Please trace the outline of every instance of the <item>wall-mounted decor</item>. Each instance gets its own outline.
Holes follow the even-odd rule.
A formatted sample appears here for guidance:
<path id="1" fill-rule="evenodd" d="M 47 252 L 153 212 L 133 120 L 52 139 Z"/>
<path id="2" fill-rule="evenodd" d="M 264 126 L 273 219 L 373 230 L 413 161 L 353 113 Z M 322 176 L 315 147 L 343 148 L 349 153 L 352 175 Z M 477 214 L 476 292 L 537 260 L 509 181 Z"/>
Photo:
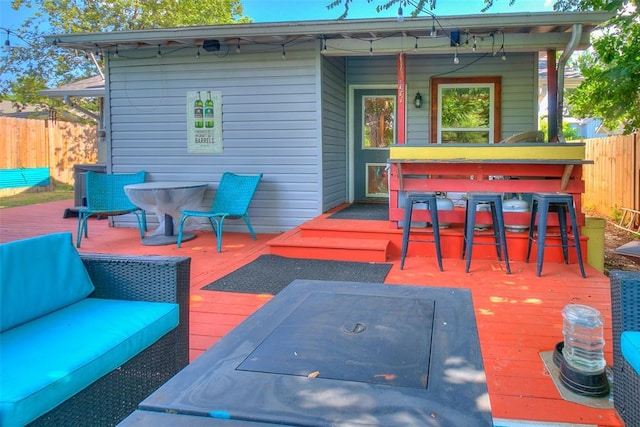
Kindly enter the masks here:
<path id="1" fill-rule="evenodd" d="M 221 91 L 202 90 L 187 92 L 187 119 L 188 153 L 221 153 L 223 150 L 222 139 L 222 95 Z"/>

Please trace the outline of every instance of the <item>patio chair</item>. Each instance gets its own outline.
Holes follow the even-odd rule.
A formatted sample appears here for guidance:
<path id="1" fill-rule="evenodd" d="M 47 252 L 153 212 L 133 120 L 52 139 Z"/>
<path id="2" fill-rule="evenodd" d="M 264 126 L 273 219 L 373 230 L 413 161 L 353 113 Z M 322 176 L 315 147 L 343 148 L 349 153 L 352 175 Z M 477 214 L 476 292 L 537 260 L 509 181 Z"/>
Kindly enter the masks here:
<path id="1" fill-rule="evenodd" d="M 254 241 L 256 237 L 251 225 L 248 209 L 258 185 L 263 175 L 262 173 L 255 175 L 239 175 L 229 172 L 225 172 L 222 177 L 215 195 L 211 209 L 205 212 L 190 210 L 182 210 L 180 219 L 177 242 L 178 249 L 181 245 L 184 223 L 190 217 L 207 218 L 216 237 L 217 243 L 217 252 L 221 252 L 222 243 L 223 223 L 225 218 L 236 219 L 242 218 L 246 224 Z"/>
<path id="2" fill-rule="evenodd" d="M 78 212 L 78 221 L 76 247 L 80 249 L 82 237 L 88 237 L 88 226 L 87 221 L 90 216 L 114 216 L 132 213 L 136 214 L 139 231 L 142 238 L 147 230 L 145 211 L 132 203 L 124 192 L 124 185 L 143 183 L 145 180 L 145 171 L 128 174 L 106 174 L 86 171 L 86 200 L 87 206 L 81 208 Z"/>

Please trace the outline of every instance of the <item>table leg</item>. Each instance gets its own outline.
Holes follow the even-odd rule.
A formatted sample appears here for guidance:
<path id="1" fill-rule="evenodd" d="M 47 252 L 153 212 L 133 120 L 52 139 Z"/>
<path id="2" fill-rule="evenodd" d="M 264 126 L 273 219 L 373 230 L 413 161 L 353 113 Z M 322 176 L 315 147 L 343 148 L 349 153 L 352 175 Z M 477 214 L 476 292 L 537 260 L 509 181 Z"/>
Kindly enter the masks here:
<path id="1" fill-rule="evenodd" d="M 165 223 L 164 226 L 164 233 L 160 235 L 149 236 L 142 239 L 142 245 L 155 246 L 174 244 L 178 243 L 177 242 L 177 235 L 174 234 L 174 226 L 173 217 L 168 214 L 164 214 Z M 182 238 L 182 242 L 194 239 L 196 237 L 195 234 L 187 232 L 183 232 Z"/>

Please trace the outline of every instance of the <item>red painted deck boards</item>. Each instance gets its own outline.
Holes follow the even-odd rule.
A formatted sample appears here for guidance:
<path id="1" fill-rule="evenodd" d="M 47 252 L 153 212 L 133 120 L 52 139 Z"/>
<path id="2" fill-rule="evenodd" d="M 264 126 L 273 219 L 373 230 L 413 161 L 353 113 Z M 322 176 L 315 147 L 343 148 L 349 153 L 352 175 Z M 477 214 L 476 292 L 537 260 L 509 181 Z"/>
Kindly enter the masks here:
<path id="1" fill-rule="evenodd" d="M 394 265 L 385 282 L 391 284 L 471 288 L 494 418 L 554 422 L 594 424 L 604 426 L 623 426 L 614 410 L 593 409 L 562 400 L 544 367 L 538 352 L 550 350 L 562 339 L 561 310 L 567 303 L 580 303 L 597 307 L 605 316 L 606 359 L 611 364 L 609 279 L 587 265 L 587 279 L 581 279 L 577 264 L 566 265 L 556 262 L 545 262 L 542 277 L 535 276 L 535 263 L 512 262 L 512 275 L 505 274 L 504 264 L 494 259 L 473 259 L 470 273 L 464 273 L 464 262 L 457 258 L 444 258 L 444 272 L 439 272 L 434 258 L 411 256 L 407 258 L 404 271 L 399 269 L 399 256 L 393 252 L 390 260 Z M 259 235 L 255 242 L 247 233 L 224 233 L 222 253 L 215 252 L 215 240 L 210 232 L 199 232 L 196 239 L 184 243 L 179 249 L 175 246 L 142 246 L 136 229 L 110 228 L 107 220 L 90 219 L 89 238 L 83 239 L 81 252 L 117 253 L 122 254 L 188 256 L 192 257 L 190 324 L 190 356 L 194 359 L 249 315 L 262 306 L 271 296 L 200 290 L 203 286 L 233 271 L 270 250 L 266 244 L 275 235 Z M 69 201 L 0 210 L 0 241 L 4 242 L 52 232 L 70 231 L 75 235 L 77 220 L 73 218 L 62 219 L 62 215 Z M 363 230 L 390 231 L 386 224 L 349 220 L 331 220 L 331 228 L 359 233 Z M 313 222 L 325 220 L 321 217 Z"/>

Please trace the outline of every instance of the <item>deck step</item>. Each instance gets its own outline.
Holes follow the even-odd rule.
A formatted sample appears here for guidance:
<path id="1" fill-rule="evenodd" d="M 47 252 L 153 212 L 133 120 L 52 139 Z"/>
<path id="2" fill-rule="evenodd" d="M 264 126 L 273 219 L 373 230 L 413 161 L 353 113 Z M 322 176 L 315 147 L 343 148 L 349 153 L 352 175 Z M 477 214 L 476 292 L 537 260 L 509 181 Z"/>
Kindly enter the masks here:
<path id="1" fill-rule="evenodd" d="M 389 247 L 391 242 L 387 239 L 370 239 L 327 237 L 303 237 L 299 229 L 292 233 L 286 233 L 274 239 L 267 243 L 271 254 L 289 257 L 349 261 L 372 262 L 385 262 L 389 260 Z"/>

